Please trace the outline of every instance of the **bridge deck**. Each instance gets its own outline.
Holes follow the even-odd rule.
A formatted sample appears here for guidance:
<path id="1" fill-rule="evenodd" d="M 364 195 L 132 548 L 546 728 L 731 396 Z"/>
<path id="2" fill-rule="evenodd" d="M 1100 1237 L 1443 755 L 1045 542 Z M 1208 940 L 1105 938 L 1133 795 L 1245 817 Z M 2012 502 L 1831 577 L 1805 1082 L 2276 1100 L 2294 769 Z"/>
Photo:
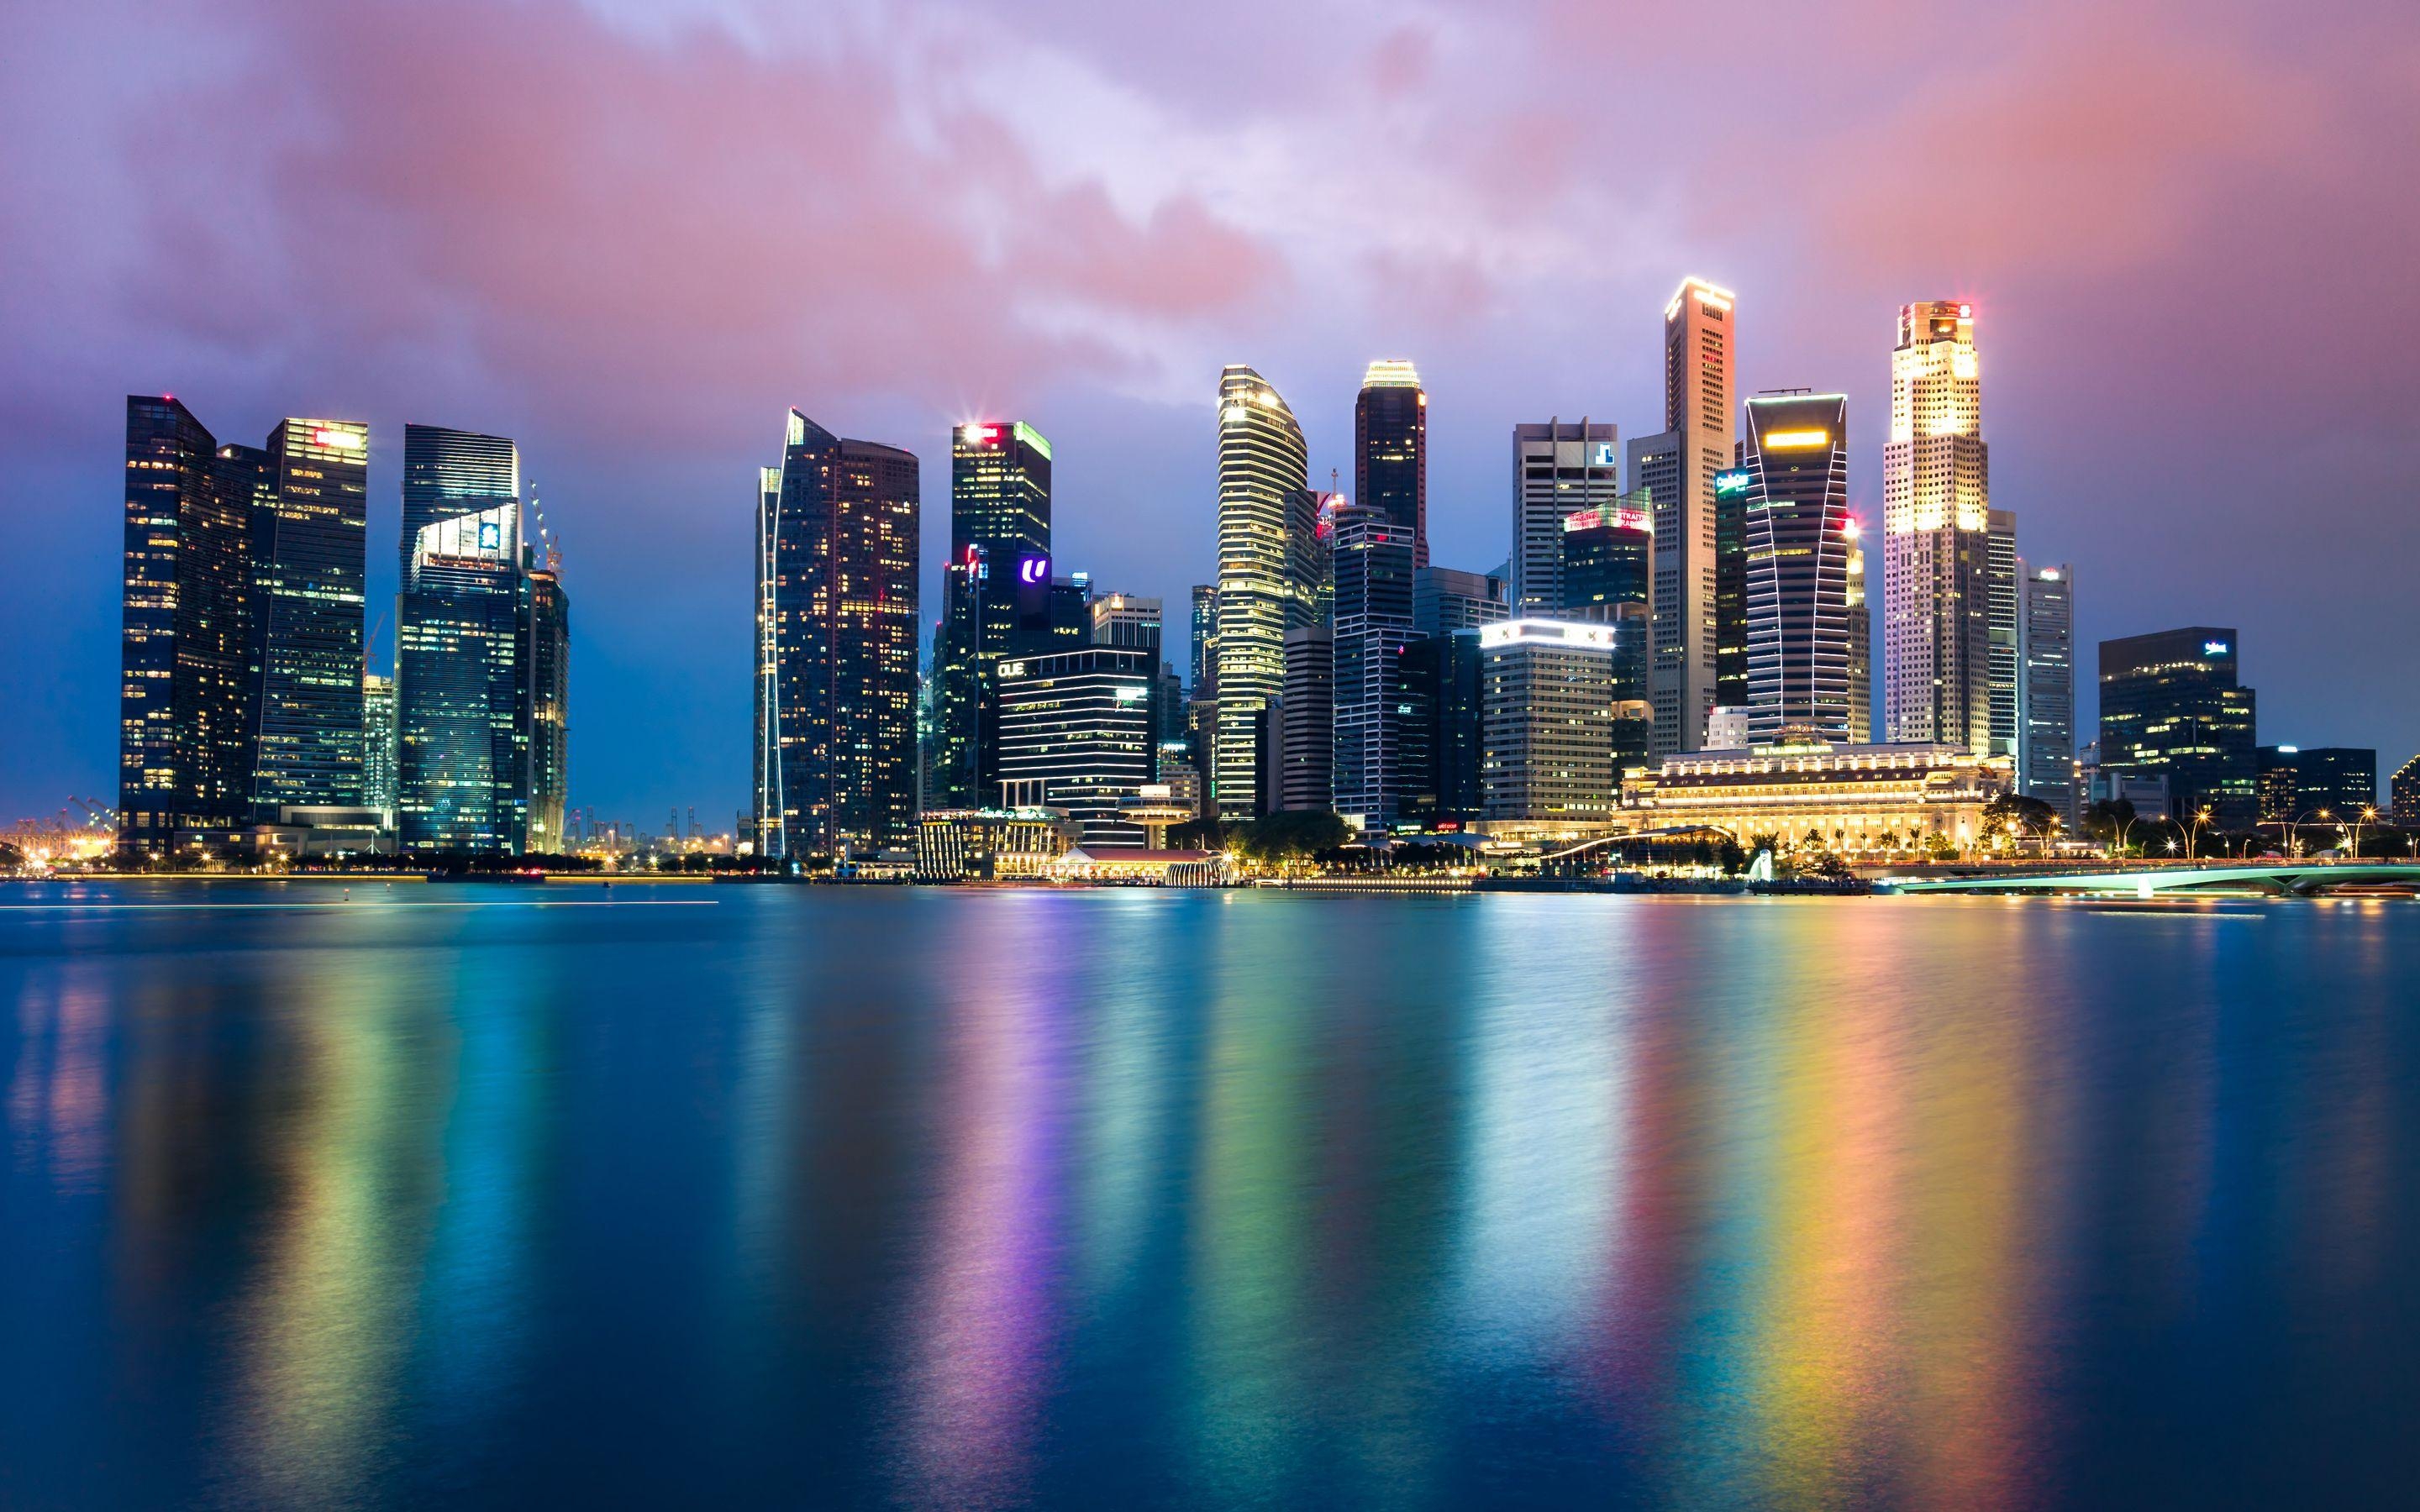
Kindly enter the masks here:
<path id="1" fill-rule="evenodd" d="M 2420 864 L 2325 863 L 2139 869 L 2130 871 L 1994 877 L 1964 877 L 1924 880 L 1889 879 L 1877 883 L 1878 889 L 1904 893 L 1933 892 L 2036 892 L 2125 895 L 2142 897 L 2186 891 L 2262 888 L 2285 895 L 2308 896 L 2348 886 L 2420 887 Z"/>

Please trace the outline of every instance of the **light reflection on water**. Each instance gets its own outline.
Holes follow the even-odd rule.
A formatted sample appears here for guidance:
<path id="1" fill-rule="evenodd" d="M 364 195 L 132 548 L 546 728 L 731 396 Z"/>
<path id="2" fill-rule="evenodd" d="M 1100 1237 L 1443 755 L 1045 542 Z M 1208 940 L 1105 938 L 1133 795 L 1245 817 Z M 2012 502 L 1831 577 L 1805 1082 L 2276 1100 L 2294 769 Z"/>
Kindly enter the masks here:
<path id="1" fill-rule="evenodd" d="M 0 1195 L 0 1500 L 12 1504 L 508 1504 L 538 1500 L 987 1505 L 1557 1504 L 2001 1506 L 2365 1501 L 2400 1493 L 2394 1445 L 2419 1398 L 2413 1273 L 2420 908 L 2371 903 L 2161 915 L 1960 900 L 1731 903 L 1532 896 L 1410 899 L 668 888 L 593 910 L 586 890 L 369 889 L 341 907 L 307 887 L 85 889 L 146 910 L 0 911 L 8 1165 Z"/>

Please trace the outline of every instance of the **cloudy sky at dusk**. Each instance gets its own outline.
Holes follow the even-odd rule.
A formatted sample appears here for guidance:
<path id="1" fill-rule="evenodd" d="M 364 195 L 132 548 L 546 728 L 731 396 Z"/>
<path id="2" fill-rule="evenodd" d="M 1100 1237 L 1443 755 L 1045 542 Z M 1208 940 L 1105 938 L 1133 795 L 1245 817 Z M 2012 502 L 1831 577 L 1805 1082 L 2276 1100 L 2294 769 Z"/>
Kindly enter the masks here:
<path id="1" fill-rule="evenodd" d="M 1432 395 L 1431 533 L 1441 563 L 1492 568 L 1510 538 L 1510 426 L 1557 414 L 1659 429 L 1660 308 L 1683 273 L 1737 289 L 1743 390 L 1807 385 L 1851 394 L 1854 500 L 1877 516 L 1891 322 L 1903 301 L 1951 296 L 1976 303 L 1995 505 L 2016 509 L 2025 555 L 2076 567 L 2081 641 L 2196 622 L 2239 625 L 2265 743 L 2379 745 L 2390 767 L 2420 747 L 2420 10 L 2407 4 L 1686 5 L 1227 3 L 776 4 L 550 0 L 147 5 L 37 0 L 12 7 L 0 83 L 0 818 L 114 794 L 123 395 L 173 392 L 222 438 L 256 441 L 286 413 L 371 423 L 371 615 L 391 599 L 402 424 L 411 420 L 512 434 L 564 547 L 574 608 L 572 802 L 656 825 L 676 802 L 721 829 L 746 796 L 752 470 L 777 460 L 783 408 L 923 457 L 928 609 L 946 536 L 948 426 L 975 415 L 1032 420 L 1057 446 L 1057 560 L 1105 585 L 1182 599 L 1213 571 L 1214 388 L 1221 363 L 1250 362 L 1288 396 L 1309 433 L 1315 476 L 1348 466 L 1353 391 L 1369 358 L 1414 358 Z"/>

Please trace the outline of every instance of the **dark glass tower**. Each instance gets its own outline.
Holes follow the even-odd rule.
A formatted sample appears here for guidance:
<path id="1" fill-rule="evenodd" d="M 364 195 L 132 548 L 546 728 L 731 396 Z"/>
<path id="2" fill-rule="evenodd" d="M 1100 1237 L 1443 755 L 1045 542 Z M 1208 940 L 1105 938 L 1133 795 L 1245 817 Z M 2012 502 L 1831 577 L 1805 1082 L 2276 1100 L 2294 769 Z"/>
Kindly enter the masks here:
<path id="1" fill-rule="evenodd" d="M 904 450 L 836 437 L 794 409 L 788 413 L 783 467 L 761 471 L 759 491 L 757 744 L 753 819 L 759 855 L 794 861 L 914 849 L 916 824 L 917 579 L 920 505 L 917 458 Z"/>
<path id="2" fill-rule="evenodd" d="M 937 808 L 976 808 L 998 802 L 1000 782 L 997 667 L 1004 656 L 1054 651 L 1050 561 L 1051 448 L 1040 432 L 1023 422 L 981 422 L 960 426 L 953 435 L 951 557 L 945 572 L 943 614 L 934 672 L 939 680 L 936 756 L 931 765 L 927 802 Z"/>
<path id="3" fill-rule="evenodd" d="M 364 725 L 362 689 L 365 637 L 367 426 L 355 422 L 288 418 L 271 434 L 264 465 L 270 472 L 270 493 L 254 507 L 252 640 L 257 682 L 253 745 L 253 810 L 256 823 L 277 824 L 287 808 L 359 808 L 364 802 Z"/>
<path id="4" fill-rule="evenodd" d="M 1849 509 L 1845 397 L 1838 394 L 1760 394 L 1745 405 L 1746 637 L 1748 727 L 1751 745 L 1772 745 L 1792 730 L 1839 745 L 1854 742 L 1859 723 L 1853 716 L 1868 697 L 1854 677 L 1850 558 L 1858 551 L 1858 528 Z"/>
<path id="5" fill-rule="evenodd" d="M 1613 504 L 1573 513 L 1564 518 L 1559 569 L 1564 619 L 1615 625 L 1613 732 L 1617 772 L 1646 764 L 1652 744 L 1653 714 L 1649 683 L 1652 649 L 1654 541 L 1652 496 L 1640 492 Z"/>
<path id="6" fill-rule="evenodd" d="M 520 497 L 518 449 L 510 438 L 417 424 L 406 424 L 398 581 L 408 579 L 418 532 L 427 526 L 456 516 L 482 512 Z"/>
<path id="7" fill-rule="evenodd" d="M 2099 643 L 2101 771 L 2169 779 L 2171 817 L 2191 815 L 2206 806 L 2220 829 L 2245 829 L 2258 818 L 2255 694 L 2238 684 L 2238 641 L 2233 628 L 2194 626 Z"/>
<path id="8" fill-rule="evenodd" d="M 1378 361 L 1370 364 L 1356 404 L 1355 472 L 1354 501 L 1362 507 L 1377 509 L 1412 544 L 1415 566 L 1428 565 L 1429 550 L 1426 528 L 1426 397 L 1414 366 L 1409 361 Z"/>
<path id="9" fill-rule="evenodd" d="M 528 852 L 535 854 L 562 854 L 570 848 L 565 830 L 568 750 L 567 708 L 569 598 L 560 579 L 559 567 L 551 554 L 525 574 L 522 581 L 527 669 Z"/>
<path id="10" fill-rule="evenodd" d="M 474 513 L 446 516 L 419 529 L 400 601 L 396 658 L 399 842 L 406 852 L 517 855 L 526 848 L 529 832 L 529 669 L 519 501 L 507 501 Z"/>
<path id="11" fill-rule="evenodd" d="M 1401 817 L 1403 723 L 1395 695 L 1401 651 L 1413 638 L 1416 545 L 1408 532 L 1383 509 L 1349 503 L 1332 511 L 1334 750 L 1332 776 L 1335 810 L 1371 835 L 1384 835 Z"/>
<path id="12" fill-rule="evenodd" d="M 128 396 L 124 534 L 119 844 L 129 852 L 169 856 L 178 829 L 238 828 L 250 818 L 250 536 L 255 496 L 265 486 L 256 451 L 230 446 L 223 456 L 208 430 L 173 397 Z"/>

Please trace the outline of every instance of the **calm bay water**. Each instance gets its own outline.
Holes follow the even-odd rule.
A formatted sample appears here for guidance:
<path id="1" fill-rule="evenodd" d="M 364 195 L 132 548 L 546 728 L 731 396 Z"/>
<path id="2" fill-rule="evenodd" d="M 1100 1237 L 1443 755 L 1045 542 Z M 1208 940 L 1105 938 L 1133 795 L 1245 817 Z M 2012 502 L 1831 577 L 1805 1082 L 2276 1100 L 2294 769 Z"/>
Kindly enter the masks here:
<path id="1" fill-rule="evenodd" d="M 1241 894 L 760 888 L 490 888 L 159 885 L 0 888 L 0 1505 L 2410 1505 L 2405 1445 L 2420 1395 L 2420 907 L 2407 903 L 2130 912 L 1998 900 L 1695 901 L 1564 896 L 1369 899 Z"/>

